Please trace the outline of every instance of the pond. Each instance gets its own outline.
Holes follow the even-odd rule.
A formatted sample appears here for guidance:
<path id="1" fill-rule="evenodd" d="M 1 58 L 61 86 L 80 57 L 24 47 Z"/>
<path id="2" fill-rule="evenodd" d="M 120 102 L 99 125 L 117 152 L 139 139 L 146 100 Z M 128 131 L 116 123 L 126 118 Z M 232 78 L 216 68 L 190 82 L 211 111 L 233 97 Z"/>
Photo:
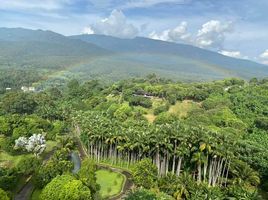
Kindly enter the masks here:
<path id="1" fill-rule="evenodd" d="M 77 152 L 73 152 L 71 153 L 71 157 L 70 159 L 73 163 L 74 165 L 74 169 L 73 167 L 72 173 L 77 173 L 81 167 L 81 160 L 79 154 Z"/>

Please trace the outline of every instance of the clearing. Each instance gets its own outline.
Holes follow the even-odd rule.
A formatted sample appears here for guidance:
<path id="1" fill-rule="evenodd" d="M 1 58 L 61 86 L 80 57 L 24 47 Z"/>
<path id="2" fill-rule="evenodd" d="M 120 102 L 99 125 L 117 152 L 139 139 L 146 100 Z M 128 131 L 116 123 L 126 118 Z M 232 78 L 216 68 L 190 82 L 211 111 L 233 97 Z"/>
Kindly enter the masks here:
<path id="1" fill-rule="evenodd" d="M 175 105 L 170 106 L 169 110 L 168 112 L 173 114 L 179 117 L 179 118 L 183 118 L 188 116 L 187 115 L 190 111 L 200 107 L 200 104 L 191 100 L 185 100 L 181 102 L 179 101 L 177 101 Z"/>

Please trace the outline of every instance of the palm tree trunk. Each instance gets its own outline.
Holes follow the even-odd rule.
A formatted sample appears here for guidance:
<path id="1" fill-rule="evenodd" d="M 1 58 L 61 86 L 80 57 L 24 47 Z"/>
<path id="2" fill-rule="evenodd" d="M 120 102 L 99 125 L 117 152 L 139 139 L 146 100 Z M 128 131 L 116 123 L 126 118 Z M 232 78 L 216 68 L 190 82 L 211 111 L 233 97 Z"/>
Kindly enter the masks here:
<path id="1" fill-rule="evenodd" d="M 201 163 L 198 163 L 198 183 L 201 183 L 201 179 L 202 171 Z"/>
<path id="2" fill-rule="evenodd" d="M 225 188 L 227 185 L 228 176 L 230 165 L 230 161 L 229 161 L 227 166 L 227 170 L 225 180 Z"/>
<path id="3" fill-rule="evenodd" d="M 177 169 L 176 174 L 179 178 L 180 174 L 181 166 L 182 161 L 182 157 L 180 157 L 178 158 Z"/>
<path id="4" fill-rule="evenodd" d="M 206 161 L 204 164 L 203 178 L 203 182 L 206 182 L 206 177 L 208 165 L 208 156 L 207 154 Z"/>
<path id="5" fill-rule="evenodd" d="M 176 163 L 176 159 L 175 155 L 173 155 L 172 168 L 172 174 L 176 173 L 175 172 Z"/>

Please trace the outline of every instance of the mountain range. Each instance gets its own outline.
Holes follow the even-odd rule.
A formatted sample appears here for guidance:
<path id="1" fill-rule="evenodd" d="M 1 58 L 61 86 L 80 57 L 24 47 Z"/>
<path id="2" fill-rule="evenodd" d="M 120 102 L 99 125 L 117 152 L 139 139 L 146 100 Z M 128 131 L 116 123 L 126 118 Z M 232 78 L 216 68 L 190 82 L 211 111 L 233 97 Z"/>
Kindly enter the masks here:
<path id="1" fill-rule="evenodd" d="M 189 45 L 168 42 L 139 37 L 132 39 L 121 39 L 109 36 L 99 35 L 84 35 L 66 36 L 50 31 L 22 29 L 23 28 L 0 28 L 0 69 L 10 68 L 19 69 L 32 69 L 44 72 L 49 80 L 65 79 L 70 77 L 79 78 L 84 80 L 93 79 L 102 79 L 108 81 L 114 81 L 119 79 L 146 75 L 152 73 L 158 74 L 160 76 L 176 80 L 189 81 L 194 81 L 213 80 L 231 77 L 237 77 L 247 79 L 254 77 L 262 78 L 268 76 L 268 66 L 246 60 L 229 57 L 210 51 Z"/>

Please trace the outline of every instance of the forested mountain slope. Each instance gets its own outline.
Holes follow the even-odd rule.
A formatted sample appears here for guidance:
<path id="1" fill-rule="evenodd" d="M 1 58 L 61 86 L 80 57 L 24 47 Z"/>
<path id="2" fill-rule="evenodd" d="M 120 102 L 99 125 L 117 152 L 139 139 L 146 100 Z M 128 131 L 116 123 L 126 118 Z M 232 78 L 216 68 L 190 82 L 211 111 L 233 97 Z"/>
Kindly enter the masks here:
<path id="1" fill-rule="evenodd" d="M 122 57 L 129 60 L 129 62 L 143 63 L 154 66 L 157 69 L 164 69 L 167 71 L 173 71 L 178 77 L 180 73 L 186 75 L 199 75 L 204 78 L 211 78 L 235 76 L 245 78 L 260 77 L 264 77 L 268 75 L 268 67 L 248 60 L 237 59 L 225 56 L 218 53 L 199 48 L 189 45 L 167 42 L 138 37 L 133 39 L 121 39 L 108 36 L 98 35 L 77 35 L 70 38 L 82 39 L 81 40 L 95 44 L 103 48 L 123 54 Z"/>
<path id="2" fill-rule="evenodd" d="M 12 76 L 10 73 L 17 73 L 18 70 L 30 70 L 30 73 L 35 73 L 38 78 L 41 73 L 40 81 L 29 83 L 29 85 L 33 83 L 37 86 L 43 87 L 47 85 L 61 85 L 73 77 L 81 80 L 98 79 L 110 82 L 132 77 L 138 77 L 153 73 L 157 74 L 162 77 L 169 78 L 175 80 L 190 81 L 196 81 L 215 80 L 230 77 L 239 77 L 245 79 L 249 79 L 253 77 L 264 77 L 268 75 L 268 67 L 251 61 L 235 59 L 213 52 L 188 45 L 171 43 L 162 41 L 152 40 L 147 38 L 121 39 L 107 36 L 97 35 L 81 35 L 68 37 L 49 31 L 23 29 L 21 28 L 0 28 L 0 69 Z M 8 86 L 12 87 L 12 84 L 4 84 Z"/>

